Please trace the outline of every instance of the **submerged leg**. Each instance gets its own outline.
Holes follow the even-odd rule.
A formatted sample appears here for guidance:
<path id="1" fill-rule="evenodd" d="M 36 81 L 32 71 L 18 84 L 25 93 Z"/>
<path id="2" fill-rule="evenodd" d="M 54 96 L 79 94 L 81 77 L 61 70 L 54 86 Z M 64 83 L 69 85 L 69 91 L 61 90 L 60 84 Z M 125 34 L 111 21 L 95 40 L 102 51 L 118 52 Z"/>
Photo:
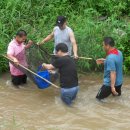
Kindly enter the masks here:
<path id="1" fill-rule="evenodd" d="M 12 81 L 13 85 L 17 86 L 21 84 L 21 77 L 19 76 L 13 76 L 12 74 L 11 78 L 12 76 Z"/>
<path id="2" fill-rule="evenodd" d="M 27 77 L 28 76 L 24 75 L 22 76 L 21 77 L 22 83 L 25 84 L 27 83 Z"/>
<path id="3" fill-rule="evenodd" d="M 100 89 L 96 97 L 96 98 L 100 100 L 105 98 L 109 96 L 111 93 L 111 88 L 112 87 L 108 86 L 103 85 Z"/>
<path id="4" fill-rule="evenodd" d="M 61 91 L 61 98 L 64 103 L 70 106 L 75 98 L 76 98 L 78 91 L 79 88 L 77 87 L 73 87 L 75 88 L 67 88 L 69 89 L 65 88 L 67 89 L 62 88 Z"/>
<path id="5" fill-rule="evenodd" d="M 121 89 L 122 85 L 118 86 L 115 87 L 117 92 L 118 92 L 118 96 L 121 96 Z"/>

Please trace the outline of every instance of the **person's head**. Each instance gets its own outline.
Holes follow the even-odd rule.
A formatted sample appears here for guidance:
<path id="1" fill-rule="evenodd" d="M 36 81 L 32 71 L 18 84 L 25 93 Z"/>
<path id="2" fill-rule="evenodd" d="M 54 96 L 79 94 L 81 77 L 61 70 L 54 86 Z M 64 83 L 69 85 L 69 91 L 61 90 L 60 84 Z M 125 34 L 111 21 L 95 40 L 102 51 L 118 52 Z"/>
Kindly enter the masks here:
<path id="1" fill-rule="evenodd" d="M 105 37 L 103 41 L 103 47 L 106 52 L 110 52 L 108 51 L 111 50 L 115 45 L 115 43 L 112 37 Z"/>
<path id="2" fill-rule="evenodd" d="M 18 42 L 19 43 L 25 42 L 27 37 L 27 35 L 26 31 L 22 30 L 19 30 L 16 34 L 16 39 Z"/>
<path id="3" fill-rule="evenodd" d="M 58 16 L 56 21 L 56 25 L 59 26 L 60 29 L 62 30 L 66 28 L 67 20 L 68 19 L 64 16 Z"/>
<path id="4" fill-rule="evenodd" d="M 56 47 L 56 52 L 58 56 L 63 56 L 68 53 L 68 49 L 67 45 L 63 43 L 59 43 Z"/>

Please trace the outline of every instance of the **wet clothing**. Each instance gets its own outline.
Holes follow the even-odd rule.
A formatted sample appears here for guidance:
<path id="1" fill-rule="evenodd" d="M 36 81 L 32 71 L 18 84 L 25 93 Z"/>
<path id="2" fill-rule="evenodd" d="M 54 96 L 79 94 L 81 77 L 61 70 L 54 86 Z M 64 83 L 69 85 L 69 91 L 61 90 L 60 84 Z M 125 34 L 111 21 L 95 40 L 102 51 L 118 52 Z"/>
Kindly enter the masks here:
<path id="1" fill-rule="evenodd" d="M 119 95 L 120 97 L 121 93 L 121 88 L 123 81 L 123 74 L 122 70 L 123 66 L 123 58 L 122 54 L 119 50 L 115 49 L 114 49 L 109 52 L 108 53 L 108 54 L 104 63 L 104 80 L 103 85 L 99 91 L 96 97 L 96 98 L 101 99 L 103 99 L 107 97 L 111 94 L 112 94 L 111 89 L 111 79 L 110 75 L 111 71 L 115 71 L 116 73 L 116 77 L 115 88 Z"/>
<path id="2" fill-rule="evenodd" d="M 61 94 L 61 98 L 64 103 L 68 105 L 71 105 L 74 99 L 75 99 L 79 89 L 78 84 L 78 78 L 77 74 L 76 65 L 74 59 L 73 59 L 68 55 L 66 56 L 60 57 L 55 60 L 52 64 L 54 67 L 59 69 L 60 78 Z"/>
<path id="3" fill-rule="evenodd" d="M 67 26 L 66 27 L 66 28 L 62 30 L 57 26 L 54 28 L 54 49 L 53 53 L 56 54 L 56 52 L 55 47 L 60 43 L 65 43 L 67 45 L 68 49 L 68 54 L 71 55 L 72 55 L 72 44 L 70 40 L 70 32 L 73 32 L 71 28 Z"/>
<path id="4" fill-rule="evenodd" d="M 18 85 L 26 84 L 27 80 L 27 76 L 25 75 L 13 76 L 12 74 L 11 78 L 12 76 L 12 81 L 13 85 L 17 86 Z"/>
<path id="5" fill-rule="evenodd" d="M 7 54 L 11 55 L 16 58 L 18 58 L 16 59 L 20 62 L 19 63 L 26 67 L 28 66 L 26 60 L 25 51 L 25 47 L 24 43 L 19 44 L 16 40 L 17 39 L 13 39 L 9 44 L 7 52 Z M 10 63 L 9 63 L 11 75 L 16 76 L 24 75 L 24 73 L 18 69 Z"/>
<path id="6" fill-rule="evenodd" d="M 112 87 L 103 85 L 100 89 L 96 97 L 98 99 L 103 99 L 107 97 L 112 94 L 111 88 Z M 118 92 L 118 96 L 122 95 L 121 94 L 121 89 L 122 85 L 118 85 L 120 86 L 115 86 L 116 92 Z"/>
<path id="7" fill-rule="evenodd" d="M 123 65 L 123 58 L 122 54 L 118 49 L 116 54 L 116 51 L 109 53 L 109 54 L 106 59 L 104 63 L 104 85 L 107 86 L 111 86 L 110 73 L 111 71 L 115 71 L 116 73 L 116 81 L 115 86 L 120 86 L 123 82 L 123 71 L 122 73 L 123 69 L 122 71 Z"/>
<path id="8" fill-rule="evenodd" d="M 72 103 L 76 98 L 79 88 L 79 86 L 75 86 L 77 87 L 69 88 L 65 89 L 67 88 L 61 88 L 61 98 L 64 103 L 68 105 L 71 105 Z"/>
<path id="9" fill-rule="evenodd" d="M 74 59 L 73 59 L 68 55 L 66 56 L 60 57 L 53 62 L 52 64 L 54 67 L 59 69 L 60 77 L 60 86 L 63 88 L 71 88 L 77 86 L 78 86 L 78 78 L 77 74 L 76 65 Z"/>

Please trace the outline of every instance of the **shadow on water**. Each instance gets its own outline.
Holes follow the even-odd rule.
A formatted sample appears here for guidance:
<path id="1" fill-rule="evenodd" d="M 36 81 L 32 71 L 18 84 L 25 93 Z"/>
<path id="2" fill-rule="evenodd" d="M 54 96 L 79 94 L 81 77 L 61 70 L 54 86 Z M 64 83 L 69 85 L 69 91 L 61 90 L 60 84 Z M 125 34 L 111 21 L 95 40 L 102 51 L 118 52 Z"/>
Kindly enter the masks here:
<path id="1" fill-rule="evenodd" d="M 12 86 L 10 81 L 10 76 L 7 72 L 0 77 L 0 130 L 58 130 L 130 130 L 130 89 L 129 85 L 130 85 L 129 77 L 125 77 L 124 81 L 125 80 L 122 91 L 122 97 L 113 97 L 111 96 L 102 102 L 96 101 L 95 97 L 102 83 L 102 75 L 92 74 L 80 75 L 80 90 L 77 99 L 72 107 L 68 107 L 63 104 L 60 99 L 59 90 L 52 87 L 42 90 L 37 89 L 37 87 L 29 80 L 27 85 L 21 86 L 20 89 L 17 89 Z"/>

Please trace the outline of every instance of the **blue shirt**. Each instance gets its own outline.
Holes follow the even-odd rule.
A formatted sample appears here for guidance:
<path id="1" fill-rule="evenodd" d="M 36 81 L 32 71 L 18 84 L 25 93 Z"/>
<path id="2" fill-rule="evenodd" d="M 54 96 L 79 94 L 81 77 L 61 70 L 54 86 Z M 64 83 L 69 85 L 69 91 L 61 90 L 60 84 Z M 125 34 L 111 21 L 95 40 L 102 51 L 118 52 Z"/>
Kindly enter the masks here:
<path id="1" fill-rule="evenodd" d="M 118 49 L 118 55 L 114 54 L 112 54 L 108 55 L 104 63 L 104 85 L 107 86 L 111 86 L 110 72 L 113 71 L 117 72 L 116 73 L 116 79 L 115 86 L 118 86 L 122 84 L 123 82 L 123 71 L 122 73 L 123 69 L 122 71 L 123 63 L 123 58 L 122 54 Z"/>

